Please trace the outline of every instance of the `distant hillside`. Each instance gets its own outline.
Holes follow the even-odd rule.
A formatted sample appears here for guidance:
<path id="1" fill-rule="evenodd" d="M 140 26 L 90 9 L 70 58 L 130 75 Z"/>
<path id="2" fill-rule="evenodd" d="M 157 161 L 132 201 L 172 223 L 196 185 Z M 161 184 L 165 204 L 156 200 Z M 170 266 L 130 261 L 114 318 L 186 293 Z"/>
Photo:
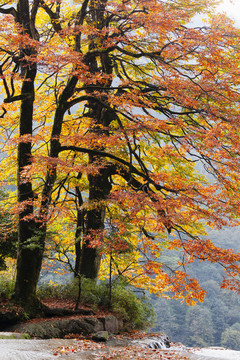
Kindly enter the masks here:
<path id="1" fill-rule="evenodd" d="M 158 331 L 162 331 L 169 335 L 170 339 L 175 342 L 181 342 L 189 346 L 198 346 L 202 347 L 209 346 L 224 346 L 236 350 L 240 350 L 240 295 L 233 292 L 220 289 L 219 286 L 224 270 L 218 265 L 213 265 L 207 262 L 202 263 L 194 262 L 189 268 L 189 274 L 199 279 L 201 284 L 207 292 L 207 296 L 205 302 L 192 307 L 181 303 L 180 301 L 162 299 L 155 296 L 151 297 L 157 317 L 156 325 L 153 330 Z M 226 228 L 220 231 L 216 231 L 210 230 L 209 235 L 210 239 L 217 245 L 226 248 L 234 249 L 236 252 L 240 252 L 240 227 L 234 228 Z"/>

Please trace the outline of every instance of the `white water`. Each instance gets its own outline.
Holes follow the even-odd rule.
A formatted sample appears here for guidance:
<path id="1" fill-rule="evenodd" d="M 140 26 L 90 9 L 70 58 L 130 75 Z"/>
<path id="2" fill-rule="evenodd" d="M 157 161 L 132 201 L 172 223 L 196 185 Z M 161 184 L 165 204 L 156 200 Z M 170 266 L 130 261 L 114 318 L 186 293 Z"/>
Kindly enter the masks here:
<path id="1" fill-rule="evenodd" d="M 46 346 L 46 342 L 43 340 L 20 340 L 4 339 L 0 341 L 0 360 L 51 360 L 57 358 L 53 355 L 53 351 L 51 347 L 55 347 L 53 343 L 52 346 Z"/>
<path id="2" fill-rule="evenodd" d="M 163 336 L 159 336 L 155 337 L 147 338 L 139 340 L 133 340 L 132 343 L 138 344 L 143 347 L 146 347 L 154 349 L 166 349 L 170 347 L 165 344 L 167 344 L 166 340 L 169 341 L 168 336 L 167 338 L 164 334 Z"/>
<path id="3" fill-rule="evenodd" d="M 31 339 L 27 340 L 17 339 L 0 339 L 0 360 L 54 360 L 58 359 L 73 360 L 92 360 L 96 359 L 96 355 L 98 351 L 90 350 L 77 351 L 76 353 L 71 353 L 71 355 L 64 353 L 59 352 L 61 349 L 70 347 L 78 348 L 78 341 L 73 339 L 49 339 L 43 340 Z M 54 353 L 58 353 L 55 356 Z"/>
<path id="4" fill-rule="evenodd" d="M 240 360 L 240 353 L 239 351 L 229 350 L 221 348 L 204 348 L 197 351 L 194 351 L 194 355 L 195 354 L 202 356 L 206 358 L 206 360 L 209 359 L 213 360 L 214 359 L 221 360 L 219 359 L 230 360 Z"/>

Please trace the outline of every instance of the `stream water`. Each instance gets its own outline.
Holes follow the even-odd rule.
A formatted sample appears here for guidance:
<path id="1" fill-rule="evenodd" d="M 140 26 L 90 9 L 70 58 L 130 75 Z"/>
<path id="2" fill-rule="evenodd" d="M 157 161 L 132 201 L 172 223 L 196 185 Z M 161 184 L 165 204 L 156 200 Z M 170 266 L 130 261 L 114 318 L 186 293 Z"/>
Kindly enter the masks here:
<path id="1" fill-rule="evenodd" d="M 123 346 L 126 346 L 126 343 L 119 343 L 119 339 L 114 342 L 114 339 L 109 342 L 108 346 L 102 348 L 100 344 L 96 350 L 90 348 L 90 342 L 86 342 L 86 347 L 83 341 L 59 339 L 41 340 L 32 339 L 30 340 L 1 339 L 0 342 L 0 360 L 51 360 L 55 359 L 82 360 L 97 360 L 107 358 L 110 356 L 113 346 L 115 350 L 115 356 L 112 358 L 122 360 L 122 357 L 116 355 L 116 350 Z M 169 355 L 175 353 L 174 359 L 199 360 L 240 360 L 240 352 L 220 349 L 201 349 L 193 353 L 189 353 L 187 349 L 183 347 L 175 348 L 172 347 L 164 352 L 169 351 Z M 128 342 L 128 346 L 135 344 L 142 345 L 143 348 L 147 346 L 148 348 L 148 341 L 137 340 Z M 139 356 L 130 358 L 134 360 L 139 360 Z M 71 351 L 71 349 L 77 349 L 75 353 Z M 152 350 L 154 355 L 156 350 Z M 70 348 L 70 351 L 65 351 L 65 349 L 69 350 Z M 151 360 L 151 354 L 149 358 Z"/>

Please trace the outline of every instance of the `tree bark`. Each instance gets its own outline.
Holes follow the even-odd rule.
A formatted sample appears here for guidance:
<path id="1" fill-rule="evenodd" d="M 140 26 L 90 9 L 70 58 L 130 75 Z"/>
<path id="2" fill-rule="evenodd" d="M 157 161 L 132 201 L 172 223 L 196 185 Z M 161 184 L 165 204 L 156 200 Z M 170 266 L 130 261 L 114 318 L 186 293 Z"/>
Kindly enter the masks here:
<path id="1" fill-rule="evenodd" d="M 98 275 L 101 259 L 101 249 L 99 246 L 95 246 L 91 244 L 91 238 L 98 237 L 101 243 L 102 237 L 102 233 L 104 229 L 105 210 L 105 206 L 104 201 L 108 196 L 111 190 L 111 184 L 109 178 L 110 172 L 107 166 L 100 169 L 99 174 L 94 176 L 90 175 L 88 176 L 89 184 L 89 204 L 95 202 L 94 209 L 87 211 L 86 227 L 85 236 L 87 236 L 87 240 L 83 244 L 80 270 L 80 274 L 88 278 L 92 279 L 96 279 Z M 90 163 L 97 159 L 90 156 Z M 89 235 L 90 241 L 88 238 Z"/>
<path id="2" fill-rule="evenodd" d="M 31 308 L 36 301 L 36 288 L 41 268 L 42 261 L 42 257 L 44 249 L 42 238 L 36 231 L 37 229 L 36 224 L 33 218 L 33 203 L 34 197 L 31 180 L 24 179 L 22 172 L 26 167 L 31 165 L 31 151 L 32 145 L 31 141 L 33 118 L 33 109 L 35 90 L 34 85 L 37 69 L 36 63 L 25 60 L 25 56 L 30 56 L 36 53 L 34 49 L 27 45 L 21 51 L 21 58 L 20 62 L 21 70 L 21 74 L 25 77 L 22 84 L 21 95 L 20 121 L 19 130 L 20 141 L 18 147 L 18 174 L 17 176 L 18 200 L 21 210 L 19 214 L 18 231 L 18 244 L 17 267 L 17 273 L 15 285 L 15 290 L 13 298 L 20 303 L 26 308 Z M 31 37 L 30 25 L 29 6 L 28 0 L 19 0 L 18 5 L 18 20 L 22 28 L 23 33 L 27 33 Z M 21 138 L 26 136 L 30 138 L 27 140 Z"/>
<path id="3" fill-rule="evenodd" d="M 31 305 L 36 297 L 36 288 L 41 268 L 44 246 L 44 242 L 33 217 L 33 205 L 34 197 L 31 180 L 27 181 L 22 178 L 22 172 L 26 166 L 31 166 L 31 140 L 22 142 L 20 138 L 18 149 L 18 201 L 23 210 L 19 213 L 18 235 L 17 275 L 15 285 L 14 299 L 26 307 Z M 20 128 L 19 133 L 20 137 L 32 135 L 32 130 L 34 95 L 34 81 L 36 74 L 36 64 L 31 64 L 25 72 L 25 78 L 23 82 L 21 93 L 23 97 L 20 112 Z"/>
<path id="4" fill-rule="evenodd" d="M 109 178 L 111 174 L 111 165 L 106 164 L 102 158 L 94 155 L 89 155 L 89 165 L 95 164 L 101 167 L 96 175 L 88 174 L 89 190 L 89 203 L 91 207 L 94 203 L 94 208 L 87 211 L 85 230 L 86 241 L 83 242 L 81 258 L 80 274 L 88 278 L 96 279 L 99 271 L 101 259 L 101 248 L 94 245 L 94 237 L 98 237 L 101 243 L 103 239 L 103 235 L 105 215 L 105 206 L 104 202 L 110 193 L 112 187 Z M 101 137 L 103 134 L 109 136 L 108 127 L 113 119 L 113 113 L 108 110 L 102 105 L 97 102 L 89 101 L 89 115 L 93 120 L 93 127 L 89 130 Z M 91 1 L 89 7 L 90 10 L 89 17 L 97 29 L 103 29 L 105 25 L 105 14 L 106 0 L 99 0 L 97 1 Z M 99 69 L 96 56 L 93 55 L 88 58 L 88 65 L 91 72 L 95 74 L 99 72 L 104 72 L 107 76 L 112 74 L 113 68 L 112 62 L 108 54 L 101 54 L 100 59 L 101 65 Z M 105 84 L 99 84 L 106 93 L 105 87 L 110 87 L 112 80 L 111 76 L 105 80 Z M 98 46 L 93 39 L 89 39 L 89 50 L 97 49 Z M 104 150 L 104 148 L 95 147 L 98 150 Z M 101 100 L 104 101 L 104 94 Z M 103 125 L 104 130 L 101 129 Z"/>

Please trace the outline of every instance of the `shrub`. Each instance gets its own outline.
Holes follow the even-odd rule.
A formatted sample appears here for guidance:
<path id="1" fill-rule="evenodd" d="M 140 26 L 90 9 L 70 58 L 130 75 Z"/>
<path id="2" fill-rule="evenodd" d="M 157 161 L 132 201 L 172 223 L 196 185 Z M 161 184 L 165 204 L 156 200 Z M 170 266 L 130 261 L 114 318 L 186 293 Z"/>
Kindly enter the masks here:
<path id="1" fill-rule="evenodd" d="M 125 324 L 131 328 L 139 329 L 143 329 L 150 326 L 152 324 L 154 317 L 154 313 L 151 305 L 146 299 L 144 295 L 140 297 L 135 294 L 131 288 L 122 286 L 123 285 L 118 285 L 113 288 L 112 297 L 112 310 L 118 314 L 121 317 Z"/>
<path id="2" fill-rule="evenodd" d="M 0 298 L 5 299 L 10 299 L 13 293 L 14 289 L 14 280 L 2 275 L 0 275 Z"/>
<path id="3" fill-rule="evenodd" d="M 64 298 L 63 296 L 62 298 L 62 291 L 64 290 L 65 286 L 65 285 L 58 284 L 53 282 L 54 281 L 49 281 L 48 283 L 44 282 L 40 284 L 37 290 L 37 295 L 40 299 L 57 298 L 57 299 Z"/>

